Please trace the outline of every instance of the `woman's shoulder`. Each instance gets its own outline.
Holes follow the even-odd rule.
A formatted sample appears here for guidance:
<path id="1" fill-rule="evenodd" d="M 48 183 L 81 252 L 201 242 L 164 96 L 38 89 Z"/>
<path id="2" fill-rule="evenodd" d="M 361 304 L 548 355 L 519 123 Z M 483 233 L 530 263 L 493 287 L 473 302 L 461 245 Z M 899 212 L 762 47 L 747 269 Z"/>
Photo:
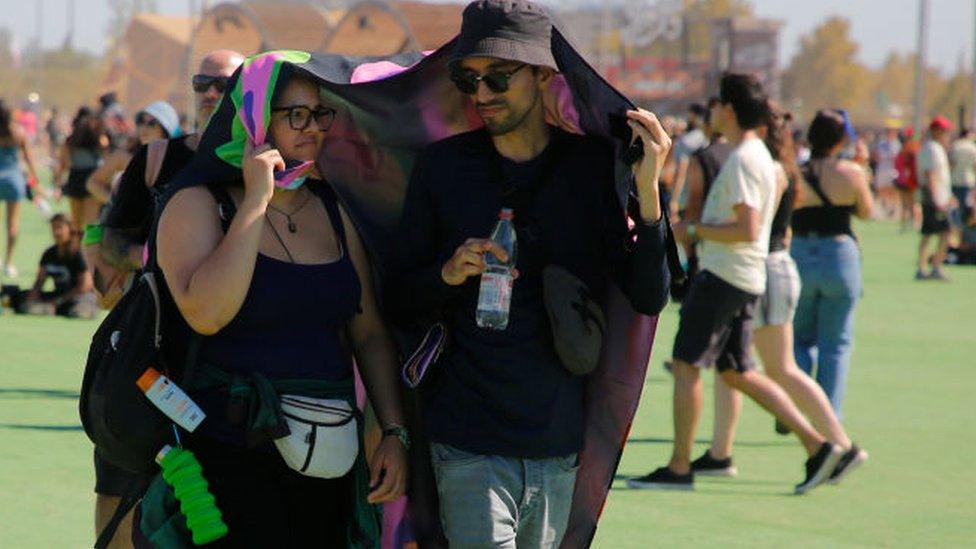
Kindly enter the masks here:
<path id="1" fill-rule="evenodd" d="M 167 199 L 163 208 L 163 214 L 176 215 L 191 215 L 203 212 L 216 210 L 217 202 L 213 194 L 206 186 L 200 185 L 195 185 L 173 190 L 172 194 Z"/>

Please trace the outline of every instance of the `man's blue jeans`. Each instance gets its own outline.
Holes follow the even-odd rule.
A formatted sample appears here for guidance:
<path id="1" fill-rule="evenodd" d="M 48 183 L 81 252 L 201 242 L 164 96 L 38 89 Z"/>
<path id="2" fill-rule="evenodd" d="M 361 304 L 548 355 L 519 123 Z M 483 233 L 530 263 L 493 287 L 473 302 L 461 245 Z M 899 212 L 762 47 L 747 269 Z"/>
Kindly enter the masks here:
<path id="1" fill-rule="evenodd" d="M 544 459 L 525 459 L 475 454 L 448 445 L 435 443 L 431 447 L 431 456 L 440 502 L 440 515 L 451 549 L 524 548 L 557 548 L 566 530 L 575 485 L 577 455 Z"/>
<path id="2" fill-rule="evenodd" d="M 824 237 L 797 237 L 792 239 L 791 254 L 796 262 L 802 285 L 794 322 L 794 354 L 798 366 L 816 379 L 826 393 L 837 416 L 841 417 L 853 345 L 854 307 L 862 292 L 860 252 L 855 240 L 848 236 Z"/>

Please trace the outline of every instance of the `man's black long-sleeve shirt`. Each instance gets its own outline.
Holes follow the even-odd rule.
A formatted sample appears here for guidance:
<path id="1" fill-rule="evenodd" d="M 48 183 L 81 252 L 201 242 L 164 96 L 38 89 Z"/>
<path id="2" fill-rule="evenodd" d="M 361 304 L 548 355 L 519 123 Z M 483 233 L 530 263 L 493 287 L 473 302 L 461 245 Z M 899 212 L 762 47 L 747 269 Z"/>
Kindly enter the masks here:
<path id="1" fill-rule="evenodd" d="M 569 374 L 556 355 L 542 297 L 542 268 L 549 263 L 562 266 L 584 281 L 596 297 L 602 296 L 609 282 L 616 282 L 639 312 L 655 316 L 666 304 L 670 277 L 666 260 L 664 223 L 637 224 L 635 241 L 614 189 L 613 147 L 595 138 L 574 136 L 553 128 L 550 144 L 538 158 L 518 164 L 502 159 L 485 130 L 465 133 L 431 145 L 419 156 L 408 188 L 400 227 L 399 258 L 387 287 L 387 309 L 398 319 L 411 322 L 438 319 L 446 323 L 450 338 L 425 393 L 425 420 L 430 439 L 476 453 L 531 458 L 563 456 L 580 450 L 583 433 L 583 379 Z M 479 285 L 478 276 L 457 287 L 448 286 L 441 278 L 441 267 L 467 238 L 488 238 L 502 208 L 514 206 L 518 248 L 516 264 L 521 276 L 514 283 L 508 328 L 502 332 L 479 328 L 475 322 Z"/>

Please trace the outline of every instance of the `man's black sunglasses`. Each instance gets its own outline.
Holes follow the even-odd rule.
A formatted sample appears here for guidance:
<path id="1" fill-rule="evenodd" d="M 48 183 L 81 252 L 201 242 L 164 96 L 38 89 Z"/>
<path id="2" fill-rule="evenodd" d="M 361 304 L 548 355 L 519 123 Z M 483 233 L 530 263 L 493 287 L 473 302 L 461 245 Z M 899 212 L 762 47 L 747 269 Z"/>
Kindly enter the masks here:
<path id="1" fill-rule="evenodd" d="M 212 76 L 200 74 L 197 74 L 192 77 L 192 87 L 195 92 L 200 93 L 204 93 L 208 91 L 213 85 L 218 93 L 223 93 L 226 88 L 230 77 L 222 76 Z"/>
<path id="2" fill-rule="evenodd" d="M 479 75 L 471 71 L 460 69 L 453 70 L 450 77 L 459 90 L 464 94 L 469 95 L 477 94 L 479 84 L 482 80 L 493 93 L 504 93 L 508 91 L 509 87 L 509 82 L 512 76 L 529 65 L 523 64 L 509 71 L 495 70 L 490 71 L 483 75 Z"/>
<path id="3" fill-rule="evenodd" d="M 304 105 L 297 105 L 293 106 L 272 108 L 271 112 L 287 112 L 287 118 L 291 129 L 297 131 L 302 131 L 309 127 L 313 119 L 316 123 L 320 131 L 324 132 L 329 130 L 334 122 L 336 115 L 336 110 L 329 108 L 320 106 L 313 110 L 309 107 Z"/>

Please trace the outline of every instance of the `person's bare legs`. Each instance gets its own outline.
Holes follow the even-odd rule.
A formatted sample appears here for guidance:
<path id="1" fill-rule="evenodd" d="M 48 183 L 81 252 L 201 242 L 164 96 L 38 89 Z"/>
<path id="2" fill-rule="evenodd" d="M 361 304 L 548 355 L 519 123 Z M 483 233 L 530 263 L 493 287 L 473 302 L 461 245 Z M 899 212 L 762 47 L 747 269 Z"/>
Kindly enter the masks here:
<path id="1" fill-rule="evenodd" d="M 918 254 L 918 272 L 925 273 L 928 268 L 928 264 L 930 256 L 928 252 L 928 248 L 931 235 L 923 234 L 920 240 Z"/>
<path id="2" fill-rule="evenodd" d="M 783 389 L 768 377 L 757 371 L 751 370 L 741 373 L 730 369 L 722 372 L 721 376 L 729 386 L 744 393 L 778 419 L 797 435 L 809 456 L 815 455 L 824 443 L 826 439 L 817 432 L 800 412 Z"/>
<path id="3" fill-rule="evenodd" d="M 8 201 L 6 204 L 6 242 L 5 259 L 2 265 L 7 266 L 12 264 L 15 249 L 19 233 L 21 205 L 19 201 Z"/>
<path id="4" fill-rule="evenodd" d="M 763 363 L 767 375 L 782 387 L 797 406 L 807 417 L 819 433 L 829 441 L 847 450 L 851 448 L 852 443 L 833 411 L 823 389 L 797 366 L 793 354 L 793 324 L 789 323 L 763 327 L 754 331 L 754 343 Z"/>
<path id="5" fill-rule="evenodd" d="M 96 494 L 95 519 L 96 538 L 110 521 L 121 501 L 121 497 Z M 120 523 L 111 541 L 108 545 L 109 549 L 127 549 L 133 547 L 132 540 L 133 516 L 133 511 L 131 510 Z"/>
<path id="6" fill-rule="evenodd" d="M 673 365 L 674 388 L 673 411 L 674 435 L 674 445 L 672 457 L 668 464 L 668 469 L 677 474 L 686 474 L 690 472 L 691 455 L 693 450 L 694 438 L 698 423 L 703 402 L 703 393 L 700 372 L 698 368 L 686 362 L 675 359 Z"/>
<path id="7" fill-rule="evenodd" d="M 69 200 L 70 217 L 75 230 L 82 229 L 84 228 L 85 208 L 85 200 L 73 197 L 69 197 L 68 202 Z"/>
<path id="8" fill-rule="evenodd" d="M 947 256 L 949 244 L 949 232 L 943 232 L 938 235 L 938 239 L 937 248 L 932 257 L 933 270 L 940 273 Z"/>
<path id="9" fill-rule="evenodd" d="M 736 429 L 741 412 L 742 402 L 742 396 L 740 392 L 731 388 L 724 380 L 721 375 L 716 374 L 714 382 L 714 421 L 712 441 L 709 453 L 715 460 L 722 460 L 731 457 L 735 438 Z"/>

